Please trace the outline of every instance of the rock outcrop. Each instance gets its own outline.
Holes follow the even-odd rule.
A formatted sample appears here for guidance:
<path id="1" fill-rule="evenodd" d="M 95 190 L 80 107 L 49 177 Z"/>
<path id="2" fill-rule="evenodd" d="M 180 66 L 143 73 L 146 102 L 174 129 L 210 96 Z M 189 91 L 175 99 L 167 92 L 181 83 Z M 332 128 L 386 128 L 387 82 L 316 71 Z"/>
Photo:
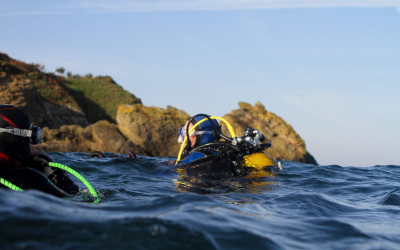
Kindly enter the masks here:
<path id="1" fill-rule="evenodd" d="M 89 125 L 84 112 L 80 108 L 74 99 L 70 97 L 64 86 L 58 76 L 44 73 L 39 70 L 37 65 L 28 64 L 12 59 L 6 55 L 0 53 L 0 103 L 5 104 L 11 104 L 22 108 L 27 114 L 34 125 L 43 126 L 47 126 L 53 128 L 59 127 L 65 124 L 77 124 L 83 126 Z"/>
<path id="2" fill-rule="evenodd" d="M 101 76 L 93 77 L 89 74 L 85 76 L 74 75 L 68 74 L 69 78 L 51 73 L 43 72 L 44 66 L 37 64 L 28 64 L 11 58 L 5 54 L 0 53 L 0 103 L 5 104 L 11 104 L 22 108 L 29 116 L 33 124 L 43 127 L 58 128 L 63 125 L 75 124 L 85 127 L 100 120 L 107 120 L 114 123 L 116 122 L 116 116 L 119 105 L 124 104 L 141 104 L 141 100 L 130 93 L 114 82 L 112 78 L 108 76 Z"/>
<path id="3" fill-rule="evenodd" d="M 119 130 L 130 140 L 135 144 L 143 148 L 149 155 L 156 156 L 177 156 L 180 146 L 177 142 L 177 132 L 179 128 L 183 126 L 190 117 L 186 112 L 169 106 L 165 109 L 154 107 L 146 107 L 141 104 L 136 104 L 134 105 L 121 105 L 118 110 L 117 115 L 117 119 Z"/>
<path id="4" fill-rule="evenodd" d="M 43 143 L 34 148 L 46 151 L 73 151 L 82 152 L 101 151 L 126 154 L 132 149 L 136 154 L 161 157 L 166 156 L 177 156 L 180 146 L 177 142 L 177 131 L 190 118 L 188 114 L 181 110 L 169 106 L 165 109 L 143 106 L 141 100 L 118 85 L 108 76 L 91 77 L 92 75 L 83 76 L 68 74 L 68 78 L 63 76 L 44 72 L 44 66 L 39 64 L 28 64 L 11 58 L 0 52 L 0 104 L 11 104 L 22 108 L 28 115 L 33 125 L 43 127 L 44 136 Z M 246 103 L 239 103 L 240 108 L 223 117 L 232 124 L 240 137 L 247 126 L 259 129 L 274 146 L 266 151 L 277 159 L 303 162 L 316 164 L 315 159 L 307 152 L 304 141 L 300 137 L 284 120 L 271 112 L 267 112 L 261 103 L 256 103 L 254 107 Z M 223 132 L 228 136 L 228 131 L 224 128 Z"/>
<path id="5" fill-rule="evenodd" d="M 253 106 L 247 103 L 239 102 L 240 109 L 234 110 L 222 118 L 227 120 L 233 127 L 237 136 L 243 136 L 243 132 L 247 127 L 251 127 L 260 131 L 266 138 L 265 142 L 269 142 L 272 144 L 272 148 L 267 149 L 267 153 L 278 160 L 284 160 L 302 162 L 306 163 L 317 164 L 312 155 L 307 152 L 304 140 L 294 131 L 294 129 L 281 118 L 273 113 L 266 110 L 264 106 L 259 101 Z M 227 128 L 223 124 L 223 133 L 227 135 L 229 134 Z"/>
<path id="6" fill-rule="evenodd" d="M 121 105 L 118 110 L 117 117 L 118 128 L 124 136 L 137 145 L 144 149 L 147 154 L 160 157 L 167 156 L 177 156 L 180 146 L 176 141 L 178 129 L 183 126 L 190 117 L 186 112 L 172 107 L 168 107 L 164 109 L 153 107 L 146 107 L 141 104 L 133 105 Z M 222 117 L 232 124 L 238 136 L 242 136 L 245 129 L 250 126 L 257 129 L 266 136 L 267 142 L 271 142 L 273 147 L 267 150 L 269 154 L 278 160 L 286 160 L 317 164 L 314 158 L 307 152 L 304 141 L 293 129 L 293 128 L 282 119 L 271 112 L 267 112 L 261 103 L 256 103 L 253 108 L 250 104 L 244 103 L 239 103 L 240 109 L 231 111 L 231 113 Z M 223 134 L 230 135 L 225 126 L 223 126 Z"/>
<path id="7" fill-rule="evenodd" d="M 86 152 L 99 151 L 126 154 L 132 149 L 137 155 L 148 155 L 143 149 L 124 137 L 119 131 L 117 125 L 109 123 L 108 121 L 100 121 L 85 128 L 77 125 L 65 125 L 60 127 L 60 129 L 55 129 L 43 128 L 43 142 L 32 148 L 36 150 L 49 151 L 66 152 L 70 151 L 77 152 Z"/>

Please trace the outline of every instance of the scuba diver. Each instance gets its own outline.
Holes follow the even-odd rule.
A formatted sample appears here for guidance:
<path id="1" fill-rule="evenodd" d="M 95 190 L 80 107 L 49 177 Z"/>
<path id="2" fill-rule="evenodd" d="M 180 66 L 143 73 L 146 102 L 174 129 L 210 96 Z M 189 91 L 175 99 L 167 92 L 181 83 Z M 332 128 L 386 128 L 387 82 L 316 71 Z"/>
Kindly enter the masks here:
<path id="1" fill-rule="evenodd" d="M 248 127 L 244 132 L 244 137 L 237 137 L 231 125 L 225 119 L 217 117 L 213 117 L 203 114 L 199 114 L 192 117 L 186 122 L 185 126 L 179 129 L 179 133 L 178 142 L 182 144 L 177 160 L 175 163 L 178 172 L 182 174 L 215 180 L 234 176 L 238 177 L 248 175 L 252 172 L 256 171 L 263 172 L 265 168 L 277 166 L 275 160 L 263 152 L 272 145 L 269 143 L 258 144 L 265 140 L 265 136 L 260 133 L 259 130 Z M 232 137 L 229 137 L 221 133 L 221 128 L 216 119 L 225 122 Z M 225 141 L 218 141 L 221 139 Z"/>
<path id="2" fill-rule="evenodd" d="M 32 126 L 28 116 L 20 109 L 12 105 L 4 104 L 0 106 L 0 177 L 22 189 L 34 189 L 63 198 L 67 194 L 77 194 L 80 188 L 72 181 L 64 170 L 57 168 L 50 167 L 48 163 L 54 160 L 48 155 L 40 151 L 31 151 L 31 145 L 35 145 L 40 143 L 42 139 L 42 132 L 40 127 Z"/>

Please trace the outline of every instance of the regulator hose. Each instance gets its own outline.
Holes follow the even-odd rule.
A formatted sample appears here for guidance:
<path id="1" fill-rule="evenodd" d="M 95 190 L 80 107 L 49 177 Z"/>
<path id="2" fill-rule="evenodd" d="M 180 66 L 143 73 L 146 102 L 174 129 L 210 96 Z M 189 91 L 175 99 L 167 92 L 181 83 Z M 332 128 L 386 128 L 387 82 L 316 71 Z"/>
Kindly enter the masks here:
<path id="1" fill-rule="evenodd" d="M 7 181 L 2 178 L 0 178 L 0 183 L 9 188 L 16 191 L 22 191 L 24 190 L 15 185 L 10 182 Z"/>
<path id="2" fill-rule="evenodd" d="M 49 162 L 49 166 L 59 168 L 66 171 L 70 173 L 76 177 L 84 183 L 89 190 L 93 197 L 96 198 L 95 203 L 98 203 L 100 200 L 97 193 L 93 187 L 91 185 L 84 177 L 74 170 L 67 166 L 63 165 L 59 163 L 51 162 Z"/>

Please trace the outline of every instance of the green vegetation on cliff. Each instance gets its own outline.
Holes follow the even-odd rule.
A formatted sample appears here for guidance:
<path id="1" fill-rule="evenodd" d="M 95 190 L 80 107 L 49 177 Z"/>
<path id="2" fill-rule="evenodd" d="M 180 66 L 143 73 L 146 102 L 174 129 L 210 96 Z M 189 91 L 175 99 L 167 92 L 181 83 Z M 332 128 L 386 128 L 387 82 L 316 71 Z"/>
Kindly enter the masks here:
<path id="1" fill-rule="evenodd" d="M 102 76 L 94 77 L 90 74 L 85 76 L 73 75 L 69 71 L 67 79 L 63 76 L 48 72 L 44 72 L 45 67 L 43 65 L 34 63 L 28 64 L 24 62 L 10 58 L 7 54 L 0 53 L 0 82 L 15 82 L 15 84 L 29 84 L 33 85 L 32 89 L 39 94 L 41 100 L 62 107 L 79 112 L 85 113 L 88 123 L 94 123 L 100 120 L 107 120 L 112 123 L 116 123 L 116 116 L 119 105 L 126 104 L 141 104 L 141 100 L 137 98 L 133 95 L 114 82 L 112 78 L 108 76 Z M 55 71 L 61 74 L 65 72 L 65 68 L 61 67 Z M 8 93 L 9 97 L 13 93 Z M 7 89 L 11 88 L 7 85 Z"/>
<path id="2" fill-rule="evenodd" d="M 86 76 L 76 76 L 65 79 L 65 83 L 68 88 L 69 93 L 72 95 L 85 112 L 90 123 L 93 123 L 102 119 L 108 120 L 115 123 L 118 106 L 124 104 L 141 104 L 141 100 L 137 98 L 132 94 L 125 90 L 114 82 L 112 78 L 107 76 L 103 77 L 102 76 L 92 77 L 90 74 Z"/>
<path id="3" fill-rule="evenodd" d="M 63 106 L 68 106 L 75 110 L 80 110 L 79 105 L 75 101 L 69 94 L 65 87 L 64 82 L 64 77 L 60 76 L 57 76 L 52 73 L 48 73 L 42 72 L 44 66 L 40 64 L 27 64 L 21 61 L 10 58 L 7 54 L 0 53 L 0 71 L 1 71 L 8 75 L 16 81 L 28 83 L 33 83 L 37 91 L 43 99 L 56 104 Z"/>

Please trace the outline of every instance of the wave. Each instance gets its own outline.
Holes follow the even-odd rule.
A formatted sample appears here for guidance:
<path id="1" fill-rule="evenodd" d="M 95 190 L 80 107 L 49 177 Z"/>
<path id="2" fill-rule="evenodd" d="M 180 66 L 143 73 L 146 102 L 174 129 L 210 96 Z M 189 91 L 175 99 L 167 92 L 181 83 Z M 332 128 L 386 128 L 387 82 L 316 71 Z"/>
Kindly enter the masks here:
<path id="1" fill-rule="evenodd" d="M 255 179 L 231 178 L 219 183 L 207 183 L 197 182 L 195 188 L 182 188 L 181 185 L 191 186 L 176 173 L 157 164 L 170 158 L 140 157 L 136 160 L 87 158 L 84 153 L 51 153 L 56 161 L 72 167 L 84 176 L 101 193 L 102 202 L 92 205 L 89 192 L 85 191 L 74 197 L 61 199 L 33 190 L 22 192 L 0 189 L 0 223 L 3 228 L 0 238 L 1 249 L 163 249 L 167 248 L 182 249 L 349 249 L 400 249 L 400 237 L 398 233 L 400 202 L 398 180 L 400 176 L 400 166 L 377 166 L 365 168 L 332 166 L 317 166 L 291 162 L 282 162 L 283 171 L 271 172 L 270 176 Z M 76 180 L 82 189 L 86 188 Z"/>

